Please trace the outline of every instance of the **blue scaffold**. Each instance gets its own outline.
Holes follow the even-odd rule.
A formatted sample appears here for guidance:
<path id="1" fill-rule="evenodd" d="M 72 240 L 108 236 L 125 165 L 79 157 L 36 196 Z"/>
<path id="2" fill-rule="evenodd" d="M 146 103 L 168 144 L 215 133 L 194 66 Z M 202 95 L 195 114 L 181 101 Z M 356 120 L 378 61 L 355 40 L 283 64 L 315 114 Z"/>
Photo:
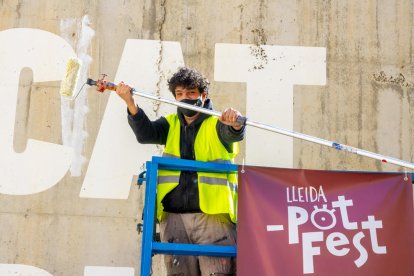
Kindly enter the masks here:
<path id="1" fill-rule="evenodd" d="M 146 183 L 145 198 L 143 214 L 143 225 L 138 226 L 142 231 L 141 266 L 141 276 L 149 276 L 151 273 L 151 263 L 153 254 L 177 255 L 210 256 L 234 257 L 237 253 L 236 246 L 211 245 L 189 244 L 169 243 L 159 242 L 154 239 L 156 222 L 156 197 L 158 169 L 183 171 L 187 170 L 194 171 L 229 173 L 237 173 L 239 165 L 208 162 L 204 162 L 171 158 L 154 157 L 146 163 L 146 171 L 139 174 L 138 181 L 138 185 L 142 185 L 145 180 Z"/>

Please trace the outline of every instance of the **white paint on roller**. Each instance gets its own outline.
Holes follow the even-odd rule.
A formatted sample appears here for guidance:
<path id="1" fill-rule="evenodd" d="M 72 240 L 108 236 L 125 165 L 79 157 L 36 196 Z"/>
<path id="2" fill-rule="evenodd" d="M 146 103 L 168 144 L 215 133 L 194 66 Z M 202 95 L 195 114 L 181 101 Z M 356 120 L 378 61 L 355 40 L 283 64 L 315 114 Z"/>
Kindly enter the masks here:
<path id="1" fill-rule="evenodd" d="M 294 84 L 305 85 L 326 85 L 326 48 L 313 47 L 279 46 L 264 45 L 260 46 L 255 45 L 223 44 L 218 43 L 215 48 L 215 81 L 242 82 L 247 83 L 246 110 L 246 116 L 254 121 L 291 130 L 293 129 L 293 88 Z M 293 167 L 293 138 L 279 135 L 256 128 L 248 128 L 246 139 L 246 163 L 253 165 L 279 167 Z"/>
<path id="2" fill-rule="evenodd" d="M 72 97 L 73 91 L 74 90 L 78 80 L 81 67 L 81 61 L 76 58 L 72 58 L 68 60 L 67 64 L 66 73 L 62 82 L 61 82 L 59 94 L 60 94 L 66 97 Z"/>
<path id="3" fill-rule="evenodd" d="M 27 66 L 33 70 L 33 82 L 59 81 L 63 78 L 66 67 L 66 61 L 76 55 L 70 45 L 60 37 L 49 32 L 36 29 L 16 28 L 0 32 L 0 54 L 0 136 L 0 193 L 15 195 L 26 195 L 41 192 L 55 185 L 63 178 L 70 166 L 72 160 L 73 150 L 69 147 L 32 139 L 28 139 L 25 152 L 16 153 L 13 148 L 15 118 L 17 112 L 16 108 L 20 71 Z"/>
<path id="4" fill-rule="evenodd" d="M 137 142 L 129 126 L 126 118 L 127 114 L 125 103 L 115 94 L 111 94 L 109 98 L 105 112 L 81 190 L 80 197 L 95 198 L 128 199 L 132 177 L 138 174 L 139 167 L 157 153 L 157 147 L 153 145 L 142 145 Z M 158 69 L 159 54 L 161 45 L 160 41 L 142 40 L 133 39 L 126 42 L 115 79 L 115 83 L 122 81 L 135 87 L 141 92 L 152 93 L 157 91 L 157 84 L 160 77 L 159 68 L 161 72 L 160 96 L 166 98 L 173 99 L 172 95 L 167 88 L 167 78 L 180 67 L 184 65 L 183 57 L 180 44 L 176 42 L 162 42 L 163 51 L 161 62 Z M 137 96 L 137 102 L 151 119 L 155 119 L 156 115 L 152 108 L 152 101 Z M 177 109 L 170 105 L 161 105 L 158 114 L 162 116 L 173 112 Z"/>
<path id="5" fill-rule="evenodd" d="M 72 176 L 82 176 L 82 165 L 86 160 L 83 154 L 83 150 L 86 139 L 88 135 L 85 129 L 85 117 L 89 110 L 87 104 L 87 94 L 84 90 L 77 97 L 74 105 L 72 105 L 71 99 L 63 97 L 61 102 L 62 134 L 63 144 L 72 147 L 75 153 L 70 170 Z M 81 60 L 82 64 L 80 73 L 77 85 L 74 91 L 73 98 L 79 92 L 82 86 L 87 80 L 89 68 L 92 58 L 87 54 L 90 46 L 91 41 L 94 36 L 95 32 L 90 26 L 90 21 L 88 15 L 85 15 L 80 23 L 75 19 L 67 19 L 61 20 L 60 28 L 61 34 L 67 41 L 71 41 L 74 32 L 79 34 L 76 46 L 75 46 L 78 58 Z M 82 88 L 86 89 L 87 87 Z"/>

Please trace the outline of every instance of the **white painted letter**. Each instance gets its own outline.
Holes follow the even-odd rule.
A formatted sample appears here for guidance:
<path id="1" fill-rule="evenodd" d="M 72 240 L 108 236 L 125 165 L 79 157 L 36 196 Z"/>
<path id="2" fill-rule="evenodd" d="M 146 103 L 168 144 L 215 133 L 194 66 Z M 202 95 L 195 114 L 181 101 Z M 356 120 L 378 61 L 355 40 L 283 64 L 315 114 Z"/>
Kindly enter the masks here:
<path id="1" fill-rule="evenodd" d="M 381 220 L 377 221 L 374 216 L 368 216 L 368 220 L 363 222 L 362 223 L 362 228 L 365 229 L 369 229 L 370 233 L 371 240 L 372 246 L 374 253 L 379 254 L 386 254 L 387 250 L 386 251 L 386 246 L 380 246 L 378 245 L 378 241 L 376 229 L 378 228 L 382 228 L 382 222 Z"/>
<path id="2" fill-rule="evenodd" d="M 0 75 L 0 91 L 1 95 L 0 106 L 0 174 L 1 178 L 0 193 L 15 195 L 26 195 L 41 192 L 57 184 L 69 169 L 73 152 L 71 148 L 51 143 L 36 140 L 28 139 L 25 152 L 16 153 L 13 148 L 13 140 L 16 111 L 18 88 L 20 73 L 23 68 L 28 67 L 33 70 L 33 82 L 57 81 L 63 78 L 66 67 L 67 59 L 76 55 L 67 42 L 60 37 L 49 32 L 33 29 L 17 28 L 0 32 Z"/>
<path id="3" fill-rule="evenodd" d="M 293 206 L 289 206 L 288 209 L 288 219 L 289 239 L 289 244 L 294 244 L 299 243 L 298 226 L 305 223 L 308 219 L 308 214 L 306 210 L 300 207 Z"/>
<path id="4" fill-rule="evenodd" d="M 341 215 L 344 228 L 352 230 L 353 229 L 357 229 L 357 223 L 355 222 L 349 222 L 347 207 L 352 206 L 353 206 L 353 201 L 351 200 L 345 200 L 345 197 L 343 196 L 338 196 L 338 201 L 333 201 L 331 206 L 335 208 L 339 206 Z"/>
<path id="5" fill-rule="evenodd" d="M 348 253 L 350 249 L 346 247 L 341 249 L 338 249 L 335 247 L 349 244 L 349 241 L 347 237 L 343 234 L 339 232 L 334 232 L 330 234 L 329 234 L 326 240 L 326 243 L 328 251 L 332 254 L 336 256 L 344 256 Z"/>
<path id="6" fill-rule="evenodd" d="M 286 46 L 223 44 L 216 44 L 215 55 L 215 80 L 229 82 L 247 82 L 246 111 L 246 116 L 252 120 L 290 130 L 293 130 L 293 88 L 294 84 L 305 85 L 326 85 L 326 48 Z M 262 165 L 278 167 L 293 167 L 293 143 L 292 138 L 267 132 L 256 128 L 251 128 L 246 139 L 246 162 L 253 165 Z M 266 141 L 265 145 L 260 141 Z"/>
<path id="7" fill-rule="evenodd" d="M 305 274 L 314 273 L 314 269 L 313 256 L 318 255 L 320 255 L 320 247 L 314 247 L 313 248 L 312 243 L 316 241 L 322 241 L 323 239 L 323 232 L 307 232 L 302 234 L 303 252 L 303 273 Z"/>
<path id="8" fill-rule="evenodd" d="M 116 95 L 110 95 L 85 178 L 79 197 L 96 198 L 127 199 L 129 194 L 132 177 L 138 174 L 140 166 L 146 161 L 151 161 L 151 157 L 157 153 L 157 147 L 153 145 L 142 145 L 137 142 L 134 135 L 127 122 L 127 109 L 125 103 Z M 155 94 L 159 89 L 162 97 L 173 99 L 172 94 L 168 91 L 166 79 L 180 66 L 184 65 L 181 48 L 178 42 L 164 42 L 148 40 L 140 40 L 132 39 L 127 41 L 122 55 L 115 82 L 123 81 L 133 86 L 140 92 Z M 135 100 L 151 119 L 173 112 L 176 108 L 166 105 L 161 105 L 160 110 L 156 109 L 152 101 L 140 97 Z M 161 87 L 156 87 L 161 78 Z"/>
<path id="9" fill-rule="evenodd" d="M 15 275 L 24 276 L 51 276 L 53 275 L 44 270 L 36 267 L 27 265 L 19 264 L 0 264 L 0 275 L 5 276 L 17 276 Z"/>
<path id="10" fill-rule="evenodd" d="M 361 241 L 361 239 L 365 237 L 364 233 L 362 232 L 360 232 L 356 234 L 353 239 L 353 243 L 357 250 L 359 251 L 360 255 L 354 262 L 357 267 L 361 267 L 367 261 L 368 257 L 368 255 L 366 249 L 362 246 Z"/>

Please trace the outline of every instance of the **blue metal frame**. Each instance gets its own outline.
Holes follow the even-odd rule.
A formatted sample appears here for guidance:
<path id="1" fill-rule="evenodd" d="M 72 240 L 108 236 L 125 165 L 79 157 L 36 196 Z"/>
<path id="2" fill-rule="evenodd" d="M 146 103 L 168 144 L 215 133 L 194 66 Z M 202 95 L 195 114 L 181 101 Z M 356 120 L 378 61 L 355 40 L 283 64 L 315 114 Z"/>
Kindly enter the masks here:
<path id="1" fill-rule="evenodd" d="M 156 194 L 157 178 L 159 169 L 163 169 L 184 171 L 185 170 L 211 172 L 236 173 L 238 169 L 238 165 L 196 161 L 171 158 L 152 157 L 152 161 L 146 162 L 146 185 L 143 220 L 144 220 L 142 241 L 141 266 L 141 276 L 146 276 L 151 274 L 151 261 L 152 255 L 157 254 L 182 255 L 205 256 L 222 256 L 229 257 L 236 256 L 237 252 L 236 246 L 204 245 L 155 242 L 153 238 L 155 226 Z"/>

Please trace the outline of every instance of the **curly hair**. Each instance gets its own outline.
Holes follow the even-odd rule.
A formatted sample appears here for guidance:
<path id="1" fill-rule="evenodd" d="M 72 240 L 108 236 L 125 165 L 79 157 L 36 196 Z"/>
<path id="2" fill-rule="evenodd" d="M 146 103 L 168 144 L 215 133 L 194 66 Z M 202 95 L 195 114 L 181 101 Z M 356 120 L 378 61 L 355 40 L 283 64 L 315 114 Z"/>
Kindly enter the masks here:
<path id="1" fill-rule="evenodd" d="M 185 67 L 181 67 L 168 81 L 169 89 L 173 94 L 175 98 L 175 90 L 177 86 L 181 86 L 187 89 L 191 89 L 198 88 L 201 93 L 205 92 L 208 93 L 210 83 L 207 78 L 204 77 L 201 73 L 196 70 L 192 68 Z"/>

